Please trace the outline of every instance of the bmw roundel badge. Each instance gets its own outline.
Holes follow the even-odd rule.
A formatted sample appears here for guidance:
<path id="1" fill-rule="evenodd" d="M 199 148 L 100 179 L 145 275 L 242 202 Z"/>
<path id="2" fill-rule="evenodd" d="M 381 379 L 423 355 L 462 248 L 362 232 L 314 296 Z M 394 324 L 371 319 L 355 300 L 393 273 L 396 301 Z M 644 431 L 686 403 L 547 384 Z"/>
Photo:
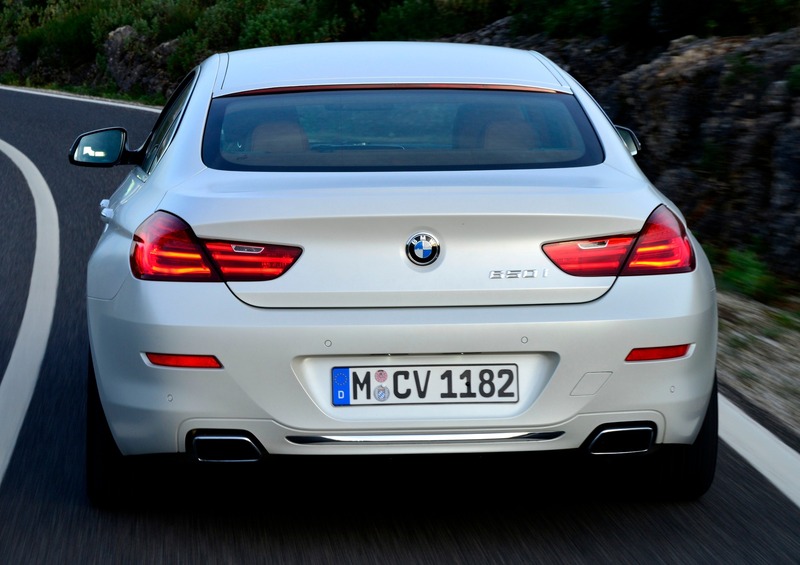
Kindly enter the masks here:
<path id="1" fill-rule="evenodd" d="M 440 250 L 439 242 L 433 235 L 426 233 L 418 233 L 409 238 L 406 244 L 406 253 L 408 257 L 414 264 L 424 266 L 432 264 L 438 258 Z"/>

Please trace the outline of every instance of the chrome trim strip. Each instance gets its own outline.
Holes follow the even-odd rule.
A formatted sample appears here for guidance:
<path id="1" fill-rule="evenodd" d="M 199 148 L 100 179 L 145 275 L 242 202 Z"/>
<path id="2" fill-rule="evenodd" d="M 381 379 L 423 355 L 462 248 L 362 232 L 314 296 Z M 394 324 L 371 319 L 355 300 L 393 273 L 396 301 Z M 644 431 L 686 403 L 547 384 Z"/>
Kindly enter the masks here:
<path id="1" fill-rule="evenodd" d="M 322 436 L 286 436 L 287 441 L 301 445 L 327 443 L 332 444 L 358 444 L 375 443 L 396 444 L 445 443 L 494 442 L 519 441 L 543 441 L 555 439 L 563 435 L 564 431 L 553 431 L 549 432 L 515 432 L 460 434 L 406 434 L 367 436 L 328 435 Z"/>

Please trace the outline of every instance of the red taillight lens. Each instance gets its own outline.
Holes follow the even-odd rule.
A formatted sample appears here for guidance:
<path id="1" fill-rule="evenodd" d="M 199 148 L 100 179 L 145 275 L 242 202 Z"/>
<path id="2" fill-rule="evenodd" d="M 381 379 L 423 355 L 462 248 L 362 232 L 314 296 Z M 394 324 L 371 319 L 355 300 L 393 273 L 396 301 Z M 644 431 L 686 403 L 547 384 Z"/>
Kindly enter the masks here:
<path id="1" fill-rule="evenodd" d="M 682 344 L 684 345 L 667 346 L 644 348 L 638 348 L 631 350 L 624 361 L 631 362 L 652 361 L 679 358 L 684 356 L 689 352 L 690 344 Z"/>
<path id="2" fill-rule="evenodd" d="M 550 243 L 543 246 L 544 253 L 563 271 L 573 276 L 627 276 L 689 272 L 695 268 L 695 257 L 684 226 L 670 210 L 662 205 L 653 212 L 638 235 L 620 235 L 600 238 Z"/>
<path id="3" fill-rule="evenodd" d="M 179 218 L 160 210 L 148 218 L 135 232 L 131 253 L 131 266 L 133 274 L 138 278 L 148 280 L 217 281 L 221 280 L 209 262 L 203 249 L 187 224 Z"/>
<path id="4" fill-rule="evenodd" d="M 612 237 L 553 243 L 544 245 L 543 250 L 548 257 L 562 270 L 571 275 L 578 276 L 617 276 L 635 240 L 636 235 L 625 235 Z"/>
<path id="5" fill-rule="evenodd" d="M 228 281 L 257 281 L 274 279 L 284 274 L 294 263 L 303 251 L 299 248 L 288 246 L 244 244 L 228 242 L 203 242 L 206 248 L 221 272 L 224 279 Z"/>
<path id="6" fill-rule="evenodd" d="M 152 364 L 162 366 L 184 368 L 197 368 L 218 369 L 223 367 L 221 363 L 214 355 L 195 355 L 147 353 L 145 355 Z"/>
<path id="7" fill-rule="evenodd" d="M 667 208 L 661 205 L 650 216 L 640 234 L 635 247 L 621 275 L 641 275 L 679 273 L 693 271 L 695 267 L 695 257 L 685 228 L 678 218 Z"/>
<path id="8" fill-rule="evenodd" d="M 303 251 L 299 247 L 219 241 L 199 241 L 184 220 L 160 210 L 152 215 L 136 230 L 131 251 L 131 266 L 133 274 L 139 279 L 201 282 L 216 281 L 263 281 L 275 279 L 285 273 L 294 263 Z"/>

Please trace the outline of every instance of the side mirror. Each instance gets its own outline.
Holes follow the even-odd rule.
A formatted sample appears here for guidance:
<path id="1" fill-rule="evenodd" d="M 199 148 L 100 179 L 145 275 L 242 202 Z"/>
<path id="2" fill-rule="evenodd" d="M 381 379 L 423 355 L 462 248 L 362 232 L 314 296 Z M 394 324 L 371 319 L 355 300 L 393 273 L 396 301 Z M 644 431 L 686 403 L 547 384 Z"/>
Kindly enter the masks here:
<path id="1" fill-rule="evenodd" d="M 614 126 L 631 155 L 634 156 L 638 154 L 642 147 L 637 137 L 631 129 L 620 126 Z"/>
<path id="2" fill-rule="evenodd" d="M 82 166 L 99 167 L 109 167 L 120 164 L 124 164 L 129 161 L 123 159 L 126 152 L 127 131 L 122 128 L 107 128 L 82 134 L 74 142 L 69 154 L 69 160 L 71 164 Z"/>

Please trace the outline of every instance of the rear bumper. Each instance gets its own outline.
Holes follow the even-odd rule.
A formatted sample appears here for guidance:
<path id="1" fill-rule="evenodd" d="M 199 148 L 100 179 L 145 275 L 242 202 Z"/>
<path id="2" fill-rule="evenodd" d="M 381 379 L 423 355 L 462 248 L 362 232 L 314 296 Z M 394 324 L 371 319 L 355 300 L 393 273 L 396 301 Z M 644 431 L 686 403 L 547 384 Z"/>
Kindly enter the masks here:
<path id="1" fill-rule="evenodd" d="M 622 277 L 604 297 L 586 304 L 465 308 L 325 309 L 258 309 L 239 302 L 223 284 L 178 284 L 127 280 L 113 300 L 88 299 L 88 313 L 91 342 L 100 395 L 114 437 L 124 455 L 185 451 L 186 437 L 196 430 L 232 430 L 249 433 L 271 454 L 391 454 L 558 450 L 579 448 L 600 425 L 651 422 L 656 425 L 656 443 L 689 443 L 694 440 L 705 412 L 714 378 L 717 330 L 716 305 L 711 273 L 701 269 L 693 273 L 658 277 Z M 331 401 L 331 368 L 343 365 L 462 363 L 508 361 L 519 365 L 520 400 L 514 404 L 334 407 Z M 152 366 L 142 354 L 148 352 L 217 355 L 224 367 L 218 370 L 180 369 Z M 623 360 L 632 348 L 693 343 L 687 356 L 667 361 L 627 363 Z"/>

